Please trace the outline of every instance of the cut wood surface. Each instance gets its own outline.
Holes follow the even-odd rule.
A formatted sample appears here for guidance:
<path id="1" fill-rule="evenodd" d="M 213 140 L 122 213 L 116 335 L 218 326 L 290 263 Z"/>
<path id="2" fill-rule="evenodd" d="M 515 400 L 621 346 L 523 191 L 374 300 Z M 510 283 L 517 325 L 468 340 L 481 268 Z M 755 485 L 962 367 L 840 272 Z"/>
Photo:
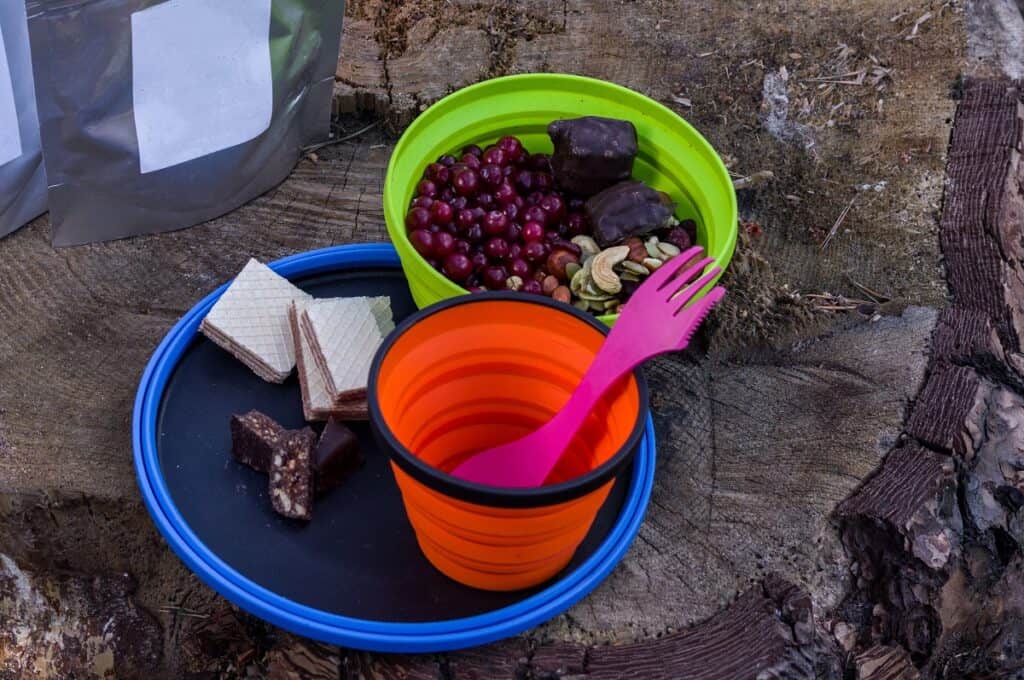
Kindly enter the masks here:
<path id="1" fill-rule="evenodd" d="M 50 247 L 46 217 L 0 242 L 0 661 L 0 678 L 35 676 L 366 678 L 909 678 L 1009 677 L 1023 665 L 1024 601 L 1021 434 L 1021 237 L 1020 93 L 1010 83 L 957 80 L 965 69 L 998 68 L 1000 59 L 965 62 L 962 3 L 920 0 L 898 8 L 884 1 L 743 3 L 573 0 L 484 3 L 461 0 L 355 0 L 348 5 L 336 86 L 337 135 L 347 135 L 379 119 L 382 125 L 304 159 L 282 185 L 227 216 L 182 232 L 62 250 Z M 129 429 L 135 387 L 151 351 L 178 317 L 253 257 L 264 261 L 331 244 L 387 240 L 382 211 L 383 177 L 397 134 L 419 111 L 448 92 L 489 76 L 542 70 L 600 76 L 640 90 L 680 113 L 709 138 L 742 185 L 740 244 L 725 281 L 731 292 L 691 351 L 647 366 L 660 453 L 652 502 L 636 543 L 605 583 L 561 617 L 511 640 L 444 655 L 371 655 L 298 638 L 239 611 L 192 576 L 158 537 L 136 492 Z M 967 4 L 974 26 L 992 17 Z M 50 634 L 53 617 L 64 622 L 65 639 Z M 102 635 L 104 624 L 136 636 Z"/>

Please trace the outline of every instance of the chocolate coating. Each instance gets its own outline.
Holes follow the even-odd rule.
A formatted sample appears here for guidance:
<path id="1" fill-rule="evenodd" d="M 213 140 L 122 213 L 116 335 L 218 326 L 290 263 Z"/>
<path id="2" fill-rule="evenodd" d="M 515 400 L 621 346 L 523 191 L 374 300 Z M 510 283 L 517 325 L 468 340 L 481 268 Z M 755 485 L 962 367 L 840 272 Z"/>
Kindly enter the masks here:
<path id="1" fill-rule="evenodd" d="M 644 233 L 660 227 L 673 215 L 674 205 L 666 195 L 651 188 L 640 181 L 630 180 L 612 186 L 592 197 L 586 202 L 585 209 L 593 228 L 593 237 L 602 248 L 613 246 L 630 236 Z"/>
<path id="2" fill-rule="evenodd" d="M 630 121 L 589 116 L 575 119 L 557 120 L 549 124 L 548 132 L 554 146 L 551 162 L 553 176 L 557 184 L 563 189 L 581 196 L 591 196 L 610 186 L 629 178 L 638 149 L 636 130 Z"/>

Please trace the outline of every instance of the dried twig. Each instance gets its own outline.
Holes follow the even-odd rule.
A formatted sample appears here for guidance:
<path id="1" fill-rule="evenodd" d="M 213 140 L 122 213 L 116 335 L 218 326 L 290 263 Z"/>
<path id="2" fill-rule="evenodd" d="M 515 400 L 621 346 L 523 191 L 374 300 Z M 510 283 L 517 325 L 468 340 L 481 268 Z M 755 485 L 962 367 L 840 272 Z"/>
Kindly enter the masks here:
<path id="1" fill-rule="evenodd" d="M 160 612 L 175 614 L 187 617 L 202 619 L 209 618 L 209 614 L 206 614 L 175 605 L 164 605 L 159 608 Z"/>
<path id="2" fill-rule="evenodd" d="M 829 244 L 836 234 L 839 228 L 854 204 L 856 196 L 854 196 L 840 214 L 828 233 L 821 246 L 821 250 L 824 250 Z"/>
<path id="3" fill-rule="evenodd" d="M 382 121 L 378 120 L 352 133 L 339 138 L 330 140 L 303 148 L 303 153 L 309 153 L 331 145 L 342 143 L 354 139 L 371 130 L 381 125 Z"/>
<path id="4" fill-rule="evenodd" d="M 932 18 L 933 14 L 930 10 L 917 19 L 914 23 L 910 32 L 905 38 L 905 40 L 913 40 L 917 37 L 920 26 Z"/>
<path id="5" fill-rule="evenodd" d="M 769 170 L 763 170 L 752 174 L 748 176 L 738 178 L 733 181 L 734 189 L 736 190 L 755 187 L 766 183 L 774 179 L 774 173 Z"/>
<path id="6" fill-rule="evenodd" d="M 891 300 L 892 297 L 872 289 L 858 282 L 848 275 L 847 278 L 852 285 L 859 289 L 871 298 L 875 303 L 882 304 Z"/>

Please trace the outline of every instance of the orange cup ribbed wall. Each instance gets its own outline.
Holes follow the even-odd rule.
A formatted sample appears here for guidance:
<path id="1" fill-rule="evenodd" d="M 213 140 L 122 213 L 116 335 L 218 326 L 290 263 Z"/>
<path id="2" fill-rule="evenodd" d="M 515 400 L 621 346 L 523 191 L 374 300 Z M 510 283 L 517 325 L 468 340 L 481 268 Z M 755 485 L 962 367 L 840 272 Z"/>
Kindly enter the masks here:
<path id="1" fill-rule="evenodd" d="M 549 419 L 567 400 L 604 340 L 601 332 L 577 318 L 547 306 L 496 299 L 452 306 L 419 320 L 395 341 L 380 365 L 376 391 L 381 414 L 392 434 L 416 457 L 447 472 L 472 453 L 525 435 Z M 451 578 L 470 586 L 491 590 L 513 590 L 536 585 L 555 575 L 568 563 L 607 496 L 614 480 L 588 493 L 562 503 L 530 508 L 501 508 L 465 502 L 430 488 L 391 464 L 420 547 L 432 564 Z M 586 474 L 615 456 L 627 441 L 637 422 L 641 394 L 632 375 L 604 398 L 546 482 L 553 485 Z"/>

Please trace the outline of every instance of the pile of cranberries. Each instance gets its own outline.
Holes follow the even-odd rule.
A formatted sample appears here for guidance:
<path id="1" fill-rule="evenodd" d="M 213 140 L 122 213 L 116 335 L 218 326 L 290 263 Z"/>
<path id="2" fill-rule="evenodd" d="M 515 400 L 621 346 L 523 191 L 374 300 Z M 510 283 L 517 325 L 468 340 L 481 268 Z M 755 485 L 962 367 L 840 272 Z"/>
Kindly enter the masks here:
<path id="1" fill-rule="evenodd" d="M 565 261 L 579 259 L 580 248 L 570 241 L 574 236 L 591 232 L 581 200 L 554 187 L 549 156 L 545 154 L 530 154 L 517 137 L 506 136 L 484 150 L 474 144 L 464 147 L 459 159 L 446 154 L 427 167 L 405 219 L 411 244 L 432 266 L 453 281 L 472 291 L 514 288 L 531 293 L 559 296 L 566 294 L 555 289 L 566 284 Z"/>

